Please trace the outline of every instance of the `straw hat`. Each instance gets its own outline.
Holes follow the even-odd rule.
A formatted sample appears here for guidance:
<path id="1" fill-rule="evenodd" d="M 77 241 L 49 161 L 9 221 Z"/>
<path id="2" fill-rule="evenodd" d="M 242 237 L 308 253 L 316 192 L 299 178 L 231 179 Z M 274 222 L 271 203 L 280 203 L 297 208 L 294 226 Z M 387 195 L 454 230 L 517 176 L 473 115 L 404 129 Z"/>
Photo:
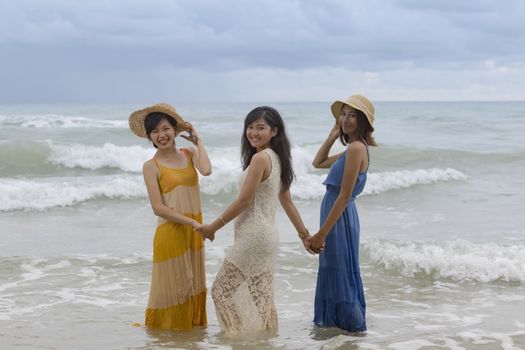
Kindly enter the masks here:
<path id="1" fill-rule="evenodd" d="M 374 126 L 373 128 L 375 110 L 373 104 L 365 97 L 361 95 L 354 95 L 342 100 L 336 100 L 331 106 L 331 110 L 333 115 L 337 120 L 339 117 L 342 109 L 344 105 L 348 105 L 364 113 L 373 131 L 374 131 Z"/>
<path id="2" fill-rule="evenodd" d="M 147 138 L 147 136 L 144 124 L 145 119 L 148 114 L 156 112 L 160 112 L 165 114 L 171 117 L 176 120 L 177 124 L 177 133 L 184 131 L 189 131 L 190 129 L 186 122 L 183 119 L 176 111 L 174 107 L 166 103 L 159 103 L 134 112 L 129 116 L 129 126 L 132 132 L 140 137 Z"/>

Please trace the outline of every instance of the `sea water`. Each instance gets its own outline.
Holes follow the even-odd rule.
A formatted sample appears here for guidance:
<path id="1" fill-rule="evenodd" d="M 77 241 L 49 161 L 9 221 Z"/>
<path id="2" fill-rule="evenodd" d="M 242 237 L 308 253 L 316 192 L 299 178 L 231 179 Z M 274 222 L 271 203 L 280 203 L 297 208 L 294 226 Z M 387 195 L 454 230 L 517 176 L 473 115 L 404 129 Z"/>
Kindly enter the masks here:
<path id="1" fill-rule="evenodd" d="M 149 141 L 137 138 L 128 130 L 127 117 L 139 105 L 0 105 L 0 349 L 153 349 L 157 348 L 216 349 L 525 349 L 525 142 L 525 102 L 377 102 L 375 136 L 379 146 L 370 149 L 371 159 L 367 186 L 356 202 L 361 222 L 361 267 L 367 305 L 367 333 L 353 334 L 331 328 L 316 328 L 312 322 L 318 257 L 307 254 L 281 208 L 276 216 L 280 237 L 275 295 L 279 318 L 279 334 L 226 337 L 220 333 L 213 304 L 208 297 L 208 327 L 186 332 L 151 331 L 141 326 L 148 297 L 151 270 L 152 242 L 156 221 L 150 207 L 142 177 L 142 164 L 155 153 Z M 213 175 L 200 178 L 204 221 L 214 220 L 236 196 L 241 169 L 239 149 L 245 114 L 258 104 L 201 104 L 176 104 L 177 109 L 202 135 L 213 166 Z M 319 210 L 326 171 L 312 168 L 311 161 L 334 123 L 329 102 L 311 103 L 274 103 L 284 118 L 291 143 L 296 180 L 291 189 L 295 203 L 312 234 L 319 228 Z M 227 247 L 234 243 L 231 223 L 217 233 L 214 243 L 206 242 L 206 281 L 210 287 Z M 177 139 L 177 146 L 189 146 L 185 140 Z M 335 144 L 333 153 L 345 149 Z"/>

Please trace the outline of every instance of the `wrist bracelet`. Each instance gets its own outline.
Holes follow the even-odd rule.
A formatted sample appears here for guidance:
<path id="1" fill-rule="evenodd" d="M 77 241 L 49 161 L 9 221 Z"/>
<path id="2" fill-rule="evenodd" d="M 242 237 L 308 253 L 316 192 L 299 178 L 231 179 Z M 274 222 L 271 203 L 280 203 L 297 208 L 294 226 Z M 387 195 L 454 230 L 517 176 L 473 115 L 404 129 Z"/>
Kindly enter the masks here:
<path id="1" fill-rule="evenodd" d="M 310 235 L 309 230 L 308 232 L 308 228 L 307 230 L 306 227 L 304 232 L 298 232 L 298 235 L 301 240 L 302 240 L 306 237 Z"/>
<path id="2" fill-rule="evenodd" d="M 223 224 L 224 225 L 226 225 L 227 224 L 222 215 L 220 215 L 219 218 Z"/>

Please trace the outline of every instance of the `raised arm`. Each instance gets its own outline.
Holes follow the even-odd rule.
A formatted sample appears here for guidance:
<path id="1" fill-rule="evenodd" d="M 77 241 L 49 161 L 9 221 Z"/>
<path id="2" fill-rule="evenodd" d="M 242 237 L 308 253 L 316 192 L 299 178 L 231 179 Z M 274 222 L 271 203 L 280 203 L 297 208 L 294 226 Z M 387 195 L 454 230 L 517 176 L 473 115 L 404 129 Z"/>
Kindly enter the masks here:
<path id="1" fill-rule="evenodd" d="M 204 176 L 208 176 L 212 173 L 212 168 L 211 163 L 206 150 L 202 139 L 195 128 L 189 123 L 187 123 L 191 128 L 189 135 L 182 135 L 180 136 L 191 142 L 196 146 L 189 148 L 192 158 L 193 163 L 200 174 Z"/>
<path id="2" fill-rule="evenodd" d="M 331 156 L 329 156 L 329 152 L 334 143 L 339 137 L 339 126 L 337 122 L 336 122 L 326 139 L 321 146 L 313 160 L 312 165 L 316 168 L 328 168 L 337 160 L 341 153 Z"/>
<path id="3" fill-rule="evenodd" d="M 175 223 L 192 225 L 196 229 L 200 224 L 195 220 L 175 211 L 164 204 L 157 180 L 159 173 L 158 169 L 152 161 L 149 161 L 144 164 L 143 169 L 144 178 L 151 206 L 155 215 Z"/>

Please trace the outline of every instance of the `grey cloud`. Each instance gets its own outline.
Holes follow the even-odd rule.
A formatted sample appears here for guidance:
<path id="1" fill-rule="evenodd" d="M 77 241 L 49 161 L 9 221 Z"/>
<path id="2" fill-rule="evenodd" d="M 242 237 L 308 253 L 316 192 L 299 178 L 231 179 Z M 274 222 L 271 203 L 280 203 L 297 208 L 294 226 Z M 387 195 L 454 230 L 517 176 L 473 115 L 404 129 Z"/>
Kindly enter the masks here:
<path id="1" fill-rule="evenodd" d="M 491 61 L 497 66 L 522 67 L 525 57 L 522 42 L 525 36 L 525 29 L 521 22 L 525 15 L 525 4 L 517 0 L 503 0 L 496 3 L 483 0 L 469 1 L 363 0 L 359 1 L 331 0 L 292 1 L 288 0 L 249 1 L 232 0 L 212 1 L 179 0 L 123 1 L 20 0 L 0 2 L 0 80 L 11 83 L 11 90 L 0 86 L 0 94 L 14 98 L 28 89 L 28 85 L 37 86 L 58 76 L 57 84 L 63 84 L 68 92 L 99 87 L 105 85 L 118 89 L 119 84 L 129 86 L 145 80 L 168 87 L 168 72 L 194 72 L 198 75 L 219 72 L 251 71 L 258 69 L 298 72 L 306 70 L 339 69 L 343 71 L 387 72 L 418 69 L 435 70 L 468 70 L 485 69 L 482 62 Z M 41 90 L 54 97 L 60 95 L 60 86 Z M 29 83 L 19 88 L 21 79 Z M 80 87 L 68 88 L 79 81 Z"/>
<path id="2" fill-rule="evenodd" d="M 393 64 L 412 62 L 417 66 L 447 64 L 491 57 L 495 54 L 507 56 L 522 54 L 522 49 L 512 44 L 514 39 L 508 36 L 508 32 L 518 33 L 524 30 L 498 17 L 501 13 L 494 13 L 496 6 L 483 3 L 477 7 L 446 2 L 439 7 L 431 2 L 400 1 L 396 2 L 380 1 L 274 1 L 258 2 L 224 1 L 199 2 L 189 1 L 151 1 L 147 3 L 128 1 L 106 2 L 101 0 L 86 2 L 52 2 L 46 6 L 40 3 L 24 1 L 3 15 L 16 19 L 9 24 L 4 23 L 3 27 L 17 28 L 16 33 L 2 36 L 1 45 L 6 50 L 21 43 L 33 47 L 36 55 L 42 46 L 74 49 L 81 52 L 89 48 L 111 58 L 120 50 L 123 57 L 138 56 L 140 65 L 145 58 L 156 64 L 217 69 L 227 69 L 238 66 L 282 67 L 290 69 L 324 66 L 352 67 L 361 66 L 365 69 L 376 70 L 388 69 Z M 508 12 L 520 7 L 515 4 L 503 12 Z M 134 58 L 130 57 L 130 62 L 121 64 L 133 66 Z"/>

